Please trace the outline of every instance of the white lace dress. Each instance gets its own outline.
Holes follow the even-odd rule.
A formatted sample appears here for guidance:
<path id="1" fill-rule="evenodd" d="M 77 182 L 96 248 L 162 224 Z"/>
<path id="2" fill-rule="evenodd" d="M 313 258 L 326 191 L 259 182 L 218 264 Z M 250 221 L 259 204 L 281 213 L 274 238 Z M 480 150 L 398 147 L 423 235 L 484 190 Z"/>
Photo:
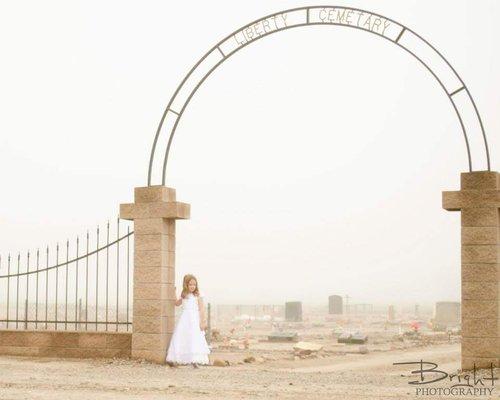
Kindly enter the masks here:
<path id="1" fill-rule="evenodd" d="M 199 364 L 209 364 L 208 354 L 211 353 L 205 338 L 205 332 L 200 330 L 200 319 L 198 303 L 198 297 L 190 293 L 182 301 L 182 312 L 176 324 L 170 343 L 167 354 L 166 361 L 182 364 L 198 363 Z"/>

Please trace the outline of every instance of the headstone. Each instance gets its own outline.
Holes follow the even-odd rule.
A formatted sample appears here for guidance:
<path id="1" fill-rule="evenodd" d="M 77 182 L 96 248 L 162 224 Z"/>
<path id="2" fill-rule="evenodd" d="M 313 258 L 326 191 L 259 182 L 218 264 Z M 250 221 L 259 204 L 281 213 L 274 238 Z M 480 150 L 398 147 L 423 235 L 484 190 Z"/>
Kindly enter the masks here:
<path id="1" fill-rule="evenodd" d="M 395 319 L 395 309 L 394 305 L 389 305 L 388 312 L 388 320 L 390 321 L 394 321 Z"/>
<path id="2" fill-rule="evenodd" d="M 337 341 L 339 343 L 350 343 L 351 335 L 352 337 L 351 333 L 347 332 L 344 332 L 338 336 Z"/>
<path id="3" fill-rule="evenodd" d="M 350 343 L 357 344 L 365 344 L 368 340 L 368 336 L 360 332 L 357 332 L 353 334 L 350 339 Z"/>
<path id="4" fill-rule="evenodd" d="M 367 343 L 368 339 L 367 335 L 361 332 L 349 333 L 351 332 L 344 332 L 337 338 L 337 342 L 339 343 L 354 344 L 363 344 Z"/>
<path id="5" fill-rule="evenodd" d="M 285 320 L 288 322 L 298 322 L 302 321 L 302 303 L 298 301 L 294 301 L 292 302 L 286 302 L 285 305 Z"/>
<path id="6" fill-rule="evenodd" d="M 460 325 L 460 310 L 461 306 L 460 302 L 448 302 L 445 301 L 441 302 L 437 302 L 435 305 L 433 323 L 434 328 L 440 330 L 445 330 L 449 327 L 455 327 Z"/>
<path id="7" fill-rule="evenodd" d="M 341 296 L 337 295 L 332 295 L 330 296 L 329 297 L 329 314 L 343 314 L 343 300 Z"/>
<path id="8" fill-rule="evenodd" d="M 275 332 L 269 335 L 268 336 L 268 340 L 271 342 L 294 342 L 298 341 L 298 334 L 295 332 Z"/>

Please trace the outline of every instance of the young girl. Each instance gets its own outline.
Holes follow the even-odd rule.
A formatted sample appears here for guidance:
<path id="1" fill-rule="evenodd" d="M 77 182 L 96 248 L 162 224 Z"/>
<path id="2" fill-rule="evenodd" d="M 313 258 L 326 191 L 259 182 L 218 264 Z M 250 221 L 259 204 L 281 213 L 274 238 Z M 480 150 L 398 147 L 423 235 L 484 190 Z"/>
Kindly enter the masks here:
<path id="1" fill-rule="evenodd" d="M 204 332 L 206 328 L 205 317 L 205 312 L 203 302 L 200 296 L 197 280 L 193 275 L 189 274 L 184 276 L 183 283 L 183 289 L 180 298 L 175 302 L 176 306 L 183 305 L 182 313 L 179 318 L 175 327 L 173 335 L 171 339 L 166 359 L 168 365 L 173 366 L 177 364 L 192 364 L 194 368 L 198 368 L 198 364 L 209 364 L 208 354 L 210 350 L 206 341 Z"/>

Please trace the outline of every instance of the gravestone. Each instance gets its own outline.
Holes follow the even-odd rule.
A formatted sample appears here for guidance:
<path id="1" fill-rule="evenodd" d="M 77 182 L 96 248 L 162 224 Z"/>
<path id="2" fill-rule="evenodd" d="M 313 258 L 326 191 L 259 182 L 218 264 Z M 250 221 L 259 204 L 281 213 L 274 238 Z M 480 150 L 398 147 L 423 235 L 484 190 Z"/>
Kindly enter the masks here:
<path id="1" fill-rule="evenodd" d="M 343 301 L 342 296 L 336 295 L 332 295 L 330 296 L 329 297 L 329 314 L 343 314 Z"/>
<path id="2" fill-rule="evenodd" d="M 285 305 L 285 320 L 289 322 L 298 322 L 302 321 L 302 303 L 298 301 L 294 301 L 292 302 L 286 302 Z"/>

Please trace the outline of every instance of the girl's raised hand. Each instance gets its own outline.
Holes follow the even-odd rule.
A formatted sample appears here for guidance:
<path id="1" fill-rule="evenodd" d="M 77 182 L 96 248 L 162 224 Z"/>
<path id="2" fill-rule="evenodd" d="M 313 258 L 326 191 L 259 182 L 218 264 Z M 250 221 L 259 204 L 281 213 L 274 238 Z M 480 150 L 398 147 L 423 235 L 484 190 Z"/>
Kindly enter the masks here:
<path id="1" fill-rule="evenodd" d="M 176 306 L 180 306 L 182 303 L 182 296 L 179 296 L 177 299 L 177 290 L 175 284 L 174 286 L 174 290 L 176 301 L 175 299 L 175 304 Z"/>

